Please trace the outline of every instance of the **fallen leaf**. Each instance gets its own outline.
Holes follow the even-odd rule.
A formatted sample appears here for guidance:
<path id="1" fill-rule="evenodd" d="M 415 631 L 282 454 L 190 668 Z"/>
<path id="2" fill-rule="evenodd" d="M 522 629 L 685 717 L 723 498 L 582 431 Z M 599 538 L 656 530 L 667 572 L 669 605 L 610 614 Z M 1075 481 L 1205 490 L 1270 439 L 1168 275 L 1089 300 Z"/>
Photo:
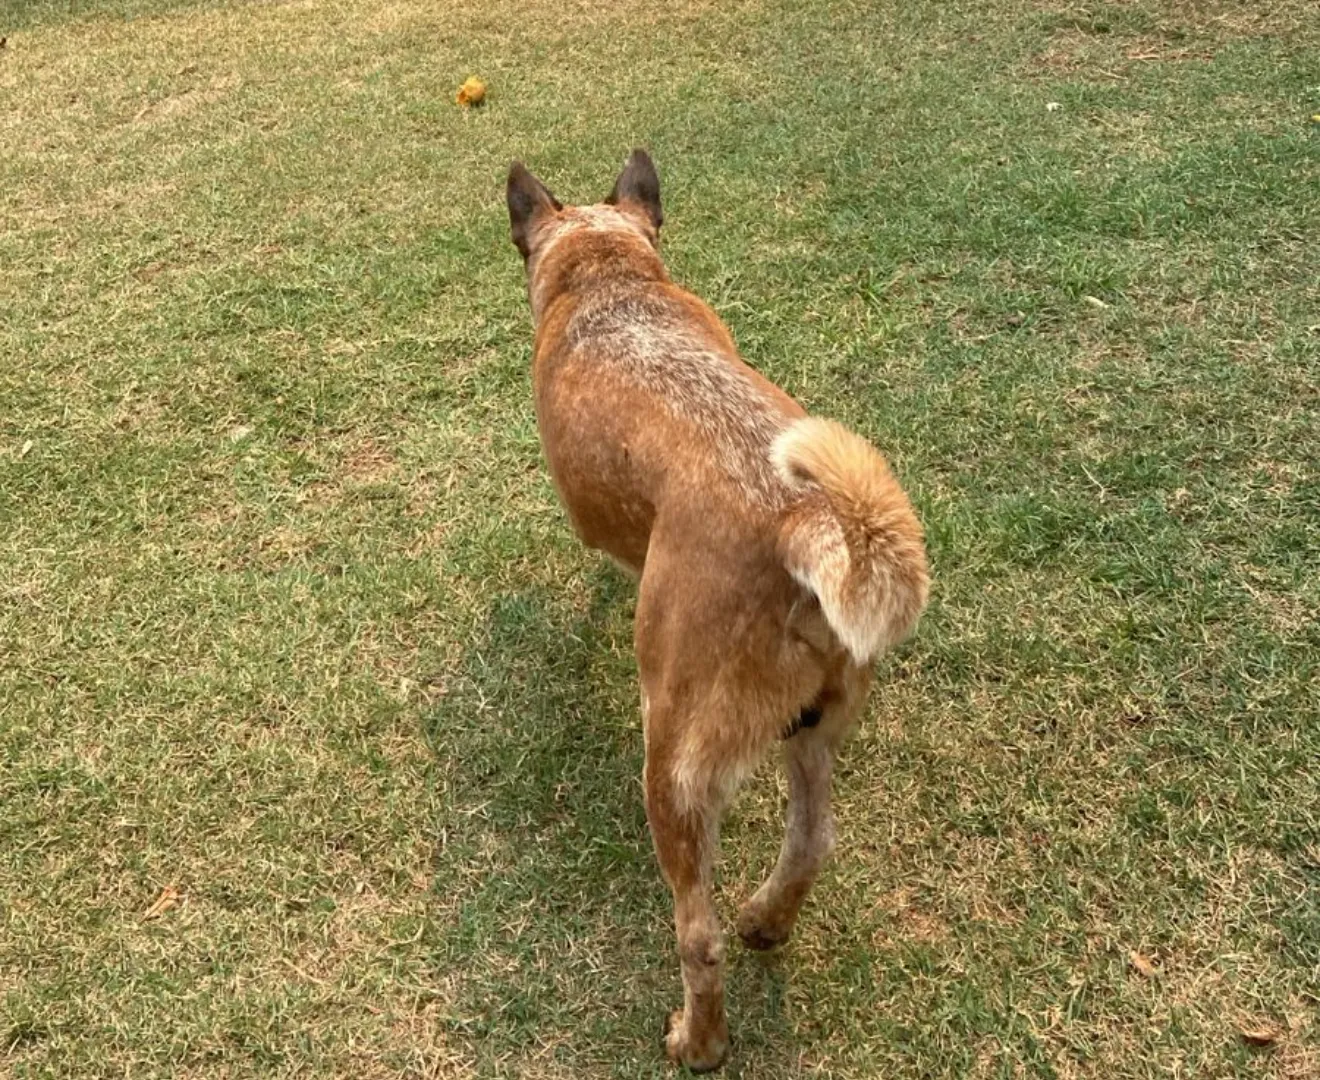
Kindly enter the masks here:
<path id="1" fill-rule="evenodd" d="M 33 446 L 33 440 L 26 440 L 18 453 L 18 458 L 21 460 L 30 452 Z"/>
<path id="2" fill-rule="evenodd" d="M 1129 960 L 1133 968 L 1145 978 L 1156 978 L 1159 973 L 1159 969 L 1153 961 L 1138 951 L 1133 950 L 1129 954 Z"/>
<path id="3" fill-rule="evenodd" d="M 1090 295 L 1084 295 L 1083 299 L 1088 303 L 1099 309 L 1107 309 L 1111 306 L 1100 298 Z"/>
<path id="4" fill-rule="evenodd" d="M 1253 1026 L 1239 1026 L 1239 1031 L 1243 1041 L 1250 1045 L 1260 1047 L 1271 1046 L 1279 1040 L 1283 1033 L 1279 1028 L 1268 1024 Z"/>
<path id="5" fill-rule="evenodd" d="M 181 896 L 173 885 L 168 885 L 162 892 L 158 898 L 144 914 L 142 918 L 146 920 L 157 918 L 169 909 L 177 904 Z"/>

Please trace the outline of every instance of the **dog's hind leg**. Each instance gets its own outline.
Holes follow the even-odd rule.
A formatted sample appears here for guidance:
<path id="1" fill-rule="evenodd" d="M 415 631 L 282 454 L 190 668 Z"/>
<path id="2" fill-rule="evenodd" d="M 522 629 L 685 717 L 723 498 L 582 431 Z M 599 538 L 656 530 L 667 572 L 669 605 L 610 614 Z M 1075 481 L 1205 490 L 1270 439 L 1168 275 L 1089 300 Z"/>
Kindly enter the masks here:
<path id="1" fill-rule="evenodd" d="M 696 1071 L 714 1069 L 723 1061 L 729 1043 L 724 1006 L 724 942 L 712 895 L 714 854 L 718 839 L 718 818 L 723 806 L 701 763 L 692 759 L 694 748 L 685 745 L 682 736 L 697 729 L 678 726 L 653 694 L 648 711 L 645 786 L 647 816 L 661 868 L 672 891 L 684 993 L 684 1007 L 670 1016 L 664 1033 L 668 1056 Z"/>
<path id="2" fill-rule="evenodd" d="M 724 1003 L 724 940 L 713 898 L 713 877 L 720 818 L 730 796 L 766 747 L 764 738 L 749 737 L 741 722 L 740 698 L 729 679 L 729 666 L 739 659 L 720 647 L 733 635 L 728 628 L 738 608 L 738 597 L 719 592 L 723 583 L 698 560 L 679 556 L 669 545 L 652 541 L 639 591 L 635 639 L 642 693 L 645 748 L 644 784 L 647 816 L 661 869 L 672 893 L 684 992 L 683 1008 L 669 1016 L 664 1042 L 670 1058 L 700 1072 L 718 1067 L 728 1050 L 728 1032 Z"/>
<path id="3" fill-rule="evenodd" d="M 750 774 L 781 733 L 779 717 L 820 684 L 810 679 L 810 691 L 778 671 L 777 660 L 784 647 L 784 614 L 770 575 L 746 567 L 748 552 L 683 547 L 687 535 L 706 535 L 684 519 L 672 528 L 659 518 L 652 534 L 638 596 L 635 639 L 644 713 L 646 809 L 658 859 L 673 896 L 684 989 L 684 1009 L 671 1015 L 665 1041 L 669 1056 L 695 1070 L 715 1069 L 727 1052 L 728 1034 L 724 1004 L 724 941 L 713 899 L 713 874 L 721 815 L 741 781 Z"/>
<path id="4" fill-rule="evenodd" d="M 805 898 L 834 846 L 834 826 L 830 803 L 832 770 L 839 746 L 861 712 L 870 682 L 870 669 L 850 666 L 842 673 L 836 685 L 827 686 L 818 704 L 821 719 L 812 727 L 802 727 L 784 741 L 783 756 L 789 790 L 785 835 L 777 863 L 771 875 L 742 907 L 737 926 L 740 938 L 752 949 L 769 949 L 785 941 L 792 931 Z"/>

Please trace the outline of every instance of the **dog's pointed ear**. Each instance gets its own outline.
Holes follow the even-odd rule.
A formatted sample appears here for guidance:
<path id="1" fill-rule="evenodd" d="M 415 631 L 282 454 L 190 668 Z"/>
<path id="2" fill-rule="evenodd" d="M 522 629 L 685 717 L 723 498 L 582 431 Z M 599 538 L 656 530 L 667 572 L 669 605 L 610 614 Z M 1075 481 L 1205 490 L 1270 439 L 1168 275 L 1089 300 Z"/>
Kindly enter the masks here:
<path id="1" fill-rule="evenodd" d="M 604 202 L 611 204 L 631 203 L 644 210 L 657 232 L 663 223 L 663 215 L 661 207 L 659 178 L 652 160 L 645 150 L 638 148 L 633 151 L 616 181 L 613 189 Z"/>
<path id="2" fill-rule="evenodd" d="M 513 241 L 525 260 L 529 256 L 532 231 L 536 218 L 543 214 L 562 210 L 562 205 L 554 196 L 521 162 L 516 161 L 511 164 L 506 185 L 506 198 L 509 214 Z"/>

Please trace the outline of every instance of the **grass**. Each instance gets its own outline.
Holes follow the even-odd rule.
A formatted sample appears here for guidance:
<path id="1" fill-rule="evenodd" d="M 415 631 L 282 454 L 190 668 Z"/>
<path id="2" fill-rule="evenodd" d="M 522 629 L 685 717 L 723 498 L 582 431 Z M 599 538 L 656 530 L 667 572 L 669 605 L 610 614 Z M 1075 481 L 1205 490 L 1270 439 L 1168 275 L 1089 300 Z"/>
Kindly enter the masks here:
<path id="1" fill-rule="evenodd" d="M 891 660 L 838 779 L 839 853 L 782 956 L 730 951 L 731 1077 L 1313 1077 L 1320 1074 L 1320 200 L 1320 26 L 1302 0 L 1071 4 L 1068 0 L 435 5 L 424 1 L 6 0 L 0 22 L 0 654 L 0 1076 L 27 1077 L 662 1077 L 659 1019 L 679 998 L 668 903 L 644 832 L 628 584 L 573 541 L 542 470 L 529 401 L 530 322 L 500 193 L 507 160 L 522 156 L 566 199 L 599 198 L 631 144 L 651 146 L 666 184 L 666 255 L 676 276 L 717 305 L 751 360 L 815 410 L 847 420 L 889 451 L 928 524 L 937 592 L 918 637 Z M 728 822 L 719 891 L 727 913 L 768 868 L 777 844 L 781 791 L 767 768 Z M 489 106 L 466 114 L 451 99 L 468 73 L 489 81 Z"/>

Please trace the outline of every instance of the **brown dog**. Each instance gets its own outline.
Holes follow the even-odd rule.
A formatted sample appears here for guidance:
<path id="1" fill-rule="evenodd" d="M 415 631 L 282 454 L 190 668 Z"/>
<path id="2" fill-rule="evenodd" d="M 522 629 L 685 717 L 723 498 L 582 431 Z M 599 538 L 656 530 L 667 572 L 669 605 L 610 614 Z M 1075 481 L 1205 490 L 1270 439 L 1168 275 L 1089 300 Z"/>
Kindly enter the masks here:
<path id="1" fill-rule="evenodd" d="M 662 220 L 658 177 L 646 152 L 634 151 L 604 204 L 566 208 L 518 162 L 511 167 L 506 188 L 513 240 L 524 258 L 535 328 L 534 387 L 539 428 L 550 471 L 576 530 L 587 545 L 602 549 L 640 579 L 635 630 L 644 729 L 646 810 L 661 868 L 673 892 L 685 1006 L 670 1016 L 665 1044 L 670 1057 L 698 1071 L 716 1068 L 727 1051 L 721 927 L 712 901 L 712 866 L 721 815 L 738 784 L 781 738 L 789 787 L 786 834 L 775 870 L 741 910 L 737 931 L 749 947 L 767 949 L 788 938 L 805 897 L 833 844 L 829 784 L 836 750 L 863 707 L 875 656 L 911 632 L 927 599 L 928 575 L 921 526 L 883 458 L 870 444 L 836 423 L 808 417 L 798 403 L 741 361 L 729 332 L 706 304 L 670 281 L 656 249 Z"/>

